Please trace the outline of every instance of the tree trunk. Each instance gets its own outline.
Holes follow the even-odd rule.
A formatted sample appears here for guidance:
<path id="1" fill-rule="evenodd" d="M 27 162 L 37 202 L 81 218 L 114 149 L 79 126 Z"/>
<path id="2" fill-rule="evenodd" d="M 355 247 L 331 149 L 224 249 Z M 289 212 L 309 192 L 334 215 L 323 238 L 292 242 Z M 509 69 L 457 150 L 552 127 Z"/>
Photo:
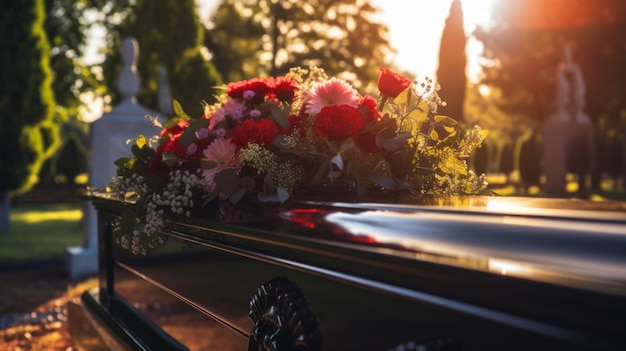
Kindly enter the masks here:
<path id="1" fill-rule="evenodd" d="M 9 196 L 8 192 L 2 192 L 0 195 L 0 234 L 8 233 L 10 229 L 10 220 L 9 216 L 10 212 L 10 205 Z"/>

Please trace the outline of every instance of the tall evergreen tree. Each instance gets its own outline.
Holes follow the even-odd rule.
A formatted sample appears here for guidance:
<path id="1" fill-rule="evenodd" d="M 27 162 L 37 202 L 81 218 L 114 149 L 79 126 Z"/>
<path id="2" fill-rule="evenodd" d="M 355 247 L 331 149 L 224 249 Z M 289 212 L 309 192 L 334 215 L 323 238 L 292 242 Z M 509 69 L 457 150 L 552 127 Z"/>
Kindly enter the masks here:
<path id="1" fill-rule="evenodd" d="M 53 122 L 54 95 L 51 86 L 52 77 L 49 64 L 49 56 L 50 47 L 44 30 L 45 10 L 43 0 L 32 0 L 28 1 L 3 1 L 0 6 L 0 47 L 3 53 L 0 57 L 0 65 L 3 71 L 0 87 L 0 130 L 2 134 L 0 141 L 0 202 L 0 232 L 9 230 L 8 214 L 8 196 L 10 192 L 19 193 L 30 189 L 36 180 L 36 176 L 44 160 L 51 155 L 58 143 L 58 127 Z"/>
<path id="2" fill-rule="evenodd" d="M 125 36 L 135 37 L 139 43 L 140 52 L 137 64 L 141 85 L 138 101 L 149 108 L 159 110 L 158 92 L 159 84 L 159 73 L 162 66 L 167 68 L 169 85 L 172 97 L 180 102 L 188 113 L 193 116 L 200 116 L 203 112 L 201 104 L 203 100 L 209 102 L 214 101 L 217 86 L 222 82 L 220 75 L 208 59 L 208 53 L 204 46 L 204 28 L 199 21 L 194 0 L 137 0 L 125 22 L 116 29 L 117 43 Z M 110 78 L 119 76 L 119 45 L 110 49 L 107 61 L 106 76 Z M 116 90 L 116 80 L 110 79 L 107 83 L 110 91 L 114 94 Z"/>
<path id="3" fill-rule="evenodd" d="M 466 54 L 466 44 L 467 40 L 464 28 L 462 5 L 460 0 L 453 0 L 451 4 L 449 16 L 446 20 L 440 45 L 439 62 L 437 73 L 437 80 L 441 86 L 440 96 L 448 104 L 441 108 L 439 112 L 460 121 L 464 120 L 464 103 L 467 83 L 466 72 L 467 59 Z"/>
<path id="4" fill-rule="evenodd" d="M 80 112 L 83 105 L 80 97 L 83 93 L 98 91 L 99 84 L 88 66 L 84 65 L 81 59 L 87 44 L 86 36 L 91 24 L 85 20 L 86 12 L 95 10 L 89 8 L 84 1 L 66 0 L 44 0 L 47 14 L 44 26 L 51 47 L 50 54 L 50 64 L 54 79 L 52 85 L 56 102 L 55 109 L 55 122 L 61 125 L 60 131 L 62 142 L 55 154 L 45 162 L 40 172 L 39 177 L 41 182 L 52 182 L 59 169 L 72 169 L 81 164 L 81 172 L 86 172 L 87 153 L 73 153 L 67 151 L 84 150 L 88 148 L 88 133 L 89 127 L 82 117 Z"/>
<path id="5" fill-rule="evenodd" d="M 378 66 L 389 64 L 387 57 L 391 50 L 387 36 L 387 27 L 375 21 L 374 16 L 379 9 L 372 6 L 369 0 L 318 0 L 314 2 L 302 0 L 284 1 L 261 0 L 255 1 L 223 0 L 220 7 L 212 19 L 212 25 L 208 31 L 213 55 L 221 61 L 222 55 L 231 55 L 232 51 L 244 52 L 246 56 L 242 66 L 232 68 L 237 71 L 243 66 L 247 73 L 258 75 L 280 75 L 285 73 L 292 67 L 314 65 L 325 69 L 328 74 L 341 77 L 351 82 L 358 88 L 364 88 L 368 84 L 375 84 L 379 73 Z M 230 71 L 221 73 L 226 76 L 232 76 Z"/>

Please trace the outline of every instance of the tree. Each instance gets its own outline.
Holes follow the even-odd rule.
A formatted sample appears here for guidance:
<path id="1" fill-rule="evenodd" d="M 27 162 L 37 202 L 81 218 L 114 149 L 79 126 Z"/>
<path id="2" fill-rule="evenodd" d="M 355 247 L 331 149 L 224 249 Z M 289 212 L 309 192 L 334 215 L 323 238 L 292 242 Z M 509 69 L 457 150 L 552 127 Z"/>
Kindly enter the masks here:
<path id="1" fill-rule="evenodd" d="M 600 0 L 592 2 L 581 0 L 508 0 L 498 2 L 493 13 L 493 27 L 478 29 L 475 34 L 485 47 L 485 57 L 492 63 L 484 67 L 483 83 L 495 86 L 502 90 L 503 99 L 500 106 L 507 112 L 524 114 L 527 123 L 537 125 L 547 118 L 554 107 L 556 69 L 563 56 L 563 49 L 566 42 L 572 46 L 574 60 L 581 66 L 587 88 L 586 111 L 595 120 L 606 114 L 617 118 L 626 105 L 626 81 L 614 77 L 626 76 L 626 54 L 623 49 L 626 40 L 623 34 L 626 29 L 626 3 L 619 0 Z"/>
<path id="2" fill-rule="evenodd" d="M 224 0 L 212 19 L 212 25 L 208 31 L 212 53 L 220 63 L 222 55 L 231 55 L 233 51 L 245 53 L 242 66 L 235 66 L 235 71 L 241 67 L 256 75 L 280 75 L 285 73 L 292 67 L 314 65 L 325 69 L 328 74 L 346 79 L 359 88 L 365 89 L 367 84 L 375 84 L 378 76 L 378 66 L 389 65 L 387 58 L 391 51 L 387 37 L 387 27 L 374 21 L 373 16 L 379 10 L 372 6 L 368 0 L 328 0 L 306 1 L 301 0 L 281 1 L 261 0 L 257 1 Z M 232 72 L 222 72 L 224 76 L 230 77 Z M 231 50 L 231 43 L 235 43 L 235 47 Z M 251 41 L 241 41 L 248 37 Z M 256 71 L 248 67 L 256 67 Z"/>
<path id="3" fill-rule="evenodd" d="M 91 24 L 85 20 L 87 12 L 92 11 L 84 1 L 66 0 L 44 0 L 47 14 L 44 26 L 51 47 L 50 52 L 50 65 L 53 76 L 52 87 L 56 101 L 54 122 L 61 125 L 60 132 L 63 141 L 74 140 L 82 144 L 77 146 L 84 150 L 87 146 L 88 125 L 81 116 L 81 108 L 83 104 L 80 95 L 98 90 L 100 86 L 88 66 L 82 64 L 82 59 L 86 45 L 86 33 L 90 28 Z M 56 169 L 66 167 L 73 167 L 77 164 L 83 164 L 87 162 L 87 155 L 82 155 L 80 160 L 61 157 L 65 145 L 60 145 L 55 154 L 44 163 L 39 174 L 39 182 L 52 181 L 56 175 Z M 81 134 L 74 138 L 73 133 Z"/>
<path id="4" fill-rule="evenodd" d="M 581 67 L 586 86 L 586 101 L 585 111 L 591 118 L 596 126 L 598 145 L 596 158 L 601 166 L 608 163 L 603 161 L 606 156 L 601 150 L 605 150 L 608 135 L 616 134 L 626 144 L 626 131 L 620 128 L 620 118 L 626 111 L 626 80 L 615 78 L 626 76 L 626 53 L 623 49 L 626 44 L 626 2 L 619 0 L 598 0 L 593 2 L 582 0 L 507 0 L 498 3 L 493 14 L 493 27 L 479 29 L 475 34 L 485 47 L 485 57 L 492 62 L 484 68 L 485 73 L 482 83 L 500 88 L 503 98 L 499 106 L 506 112 L 524 115 L 524 123 L 535 129 L 539 128 L 555 108 L 556 72 L 558 65 L 563 59 L 564 45 L 568 44 L 572 48 L 574 61 Z M 595 173 L 592 186 L 597 189 L 599 176 Z"/>
<path id="5" fill-rule="evenodd" d="M 232 82 L 246 79 L 264 74 L 262 67 L 258 64 L 262 45 L 258 39 L 262 37 L 265 31 L 260 22 L 248 20 L 241 14 L 236 2 L 228 1 L 223 1 L 212 16 L 211 20 L 205 33 L 205 44 L 213 56 L 212 62 L 225 81 Z"/>
<path id="6" fill-rule="evenodd" d="M 43 161 L 51 155 L 58 143 L 58 127 L 53 122 L 55 100 L 51 86 L 52 80 L 48 55 L 50 48 L 43 26 L 45 18 L 44 0 L 32 0 L 30 1 L 4 1 L 0 7 L 0 33 L 3 33 L 0 46 L 3 52 L 0 56 L 0 65 L 3 69 L 3 82 L 0 86 L 0 126 L 3 136 L 0 140 L 0 198 L 0 232 L 9 231 L 8 215 L 8 193 L 21 193 L 32 187 Z"/>
<path id="7" fill-rule="evenodd" d="M 467 40 L 464 29 L 462 6 L 460 0 L 453 0 L 451 4 L 449 16 L 446 20 L 440 45 L 439 60 L 439 64 L 437 72 L 437 80 L 441 87 L 440 95 L 447 105 L 440 108 L 440 113 L 454 118 L 460 121 L 464 120 L 464 104 L 466 87 L 467 83 L 466 72 L 467 59 L 465 50 Z"/>
<path id="8" fill-rule="evenodd" d="M 131 35 L 137 39 L 140 49 L 139 59 L 137 64 L 141 85 L 137 101 L 149 108 L 158 110 L 159 73 L 162 66 L 167 68 L 170 89 L 172 93 L 172 97 L 180 102 L 190 115 L 199 116 L 203 113 L 201 101 L 213 102 L 217 86 L 221 84 L 221 78 L 207 57 L 208 53 L 203 45 L 203 28 L 199 22 L 195 9 L 194 0 L 179 1 L 175 0 L 138 0 L 131 9 L 125 22 L 115 29 L 116 40 L 113 47 L 109 47 L 109 52 L 105 67 L 105 74 L 110 93 L 115 96 L 115 80 L 110 77 L 117 77 L 120 67 L 119 53 L 121 38 Z"/>
<path id="9" fill-rule="evenodd" d="M 58 105 L 74 110 L 81 103 L 77 95 L 89 86 L 82 78 L 83 71 L 78 62 L 83 53 L 86 42 L 84 31 L 88 28 L 81 19 L 86 9 L 84 3 L 71 0 L 45 0 L 47 16 L 44 25 L 51 47 L 50 54 L 50 64 L 54 78 L 52 85 Z"/>

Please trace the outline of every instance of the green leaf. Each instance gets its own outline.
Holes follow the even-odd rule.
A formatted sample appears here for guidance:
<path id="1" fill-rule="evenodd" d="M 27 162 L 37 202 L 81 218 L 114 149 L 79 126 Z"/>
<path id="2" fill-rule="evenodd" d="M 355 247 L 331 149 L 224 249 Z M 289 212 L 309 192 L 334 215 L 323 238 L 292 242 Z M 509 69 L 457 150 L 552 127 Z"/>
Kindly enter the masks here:
<path id="1" fill-rule="evenodd" d="M 436 130 L 433 129 L 430 133 L 430 138 L 433 140 L 437 141 L 439 140 L 439 136 Z"/>
<path id="2" fill-rule="evenodd" d="M 438 169 L 443 172 L 447 174 L 456 175 L 467 175 L 467 171 L 466 164 L 461 160 L 451 154 L 448 154 L 440 159 L 438 165 Z"/>
<path id="3" fill-rule="evenodd" d="M 442 124 L 445 126 L 453 126 L 457 125 L 458 122 L 454 119 L 450 117 L 442 115 L 436 115 L 435 114 L 434 119 L 437 124 Z"/>
<path id="4" fill-rule="evenodd" d="M 392 138 L 386 140 L 382 143 L 382 147 L 388 152 L 394 152 L 403 147 L 412 136 L 409 132 L 404 132 Z"/>
<path id="5" fill-rule="evenodd" d="M 415 109 L 418 103 L 424 102 L 416 93 L 412 86 L 409 87 L 400 93 L 393 101 L 394 104 L 399 105 L 407 105 L 407 110 L 411 110 Z M 426 105 L 427 107 L 427 102 Z"/>
<path id="6" fill-rule="evenodd" d="M 312 178 L 312 182 L 315 184 L 320 183 L 327 178 L 330 167 L 330 162 L 326 162 L 328 161 L 326 160 L 320 164 L 320 166 Z"/>
<path id="7" fill-rule="evenodd" d="M 168 129 L 173 127 L 179 122 L 180 118 L 175 116 L 168 119 L 165 123 L 165 128 Z"/>
<path id="8" fill-rule="evenodd" d="M 236 192 L 240 189 L 239 184 L 239 179 L 237 174 L 235 170 L 231 169 L 226 169 L 221 171 L 216 174 L 214 179 L 216 184 L 221 191 L 230 196 Z"/>
<path id="9" fill-rule="evenodd" d="M 400 93 L 393 101 L 393 103 L 398 105 L 407 104 L 409 101 L 411 97 L 411 93 L 412 91 L 411 86 Z"/>
<path id="10" fill-rule="evenodd" d="M 278 186 L 277 191 L 278 197 L 280 202 L 283 203 L 287 201 L 289 199 L 290 195 L 288 191 L 283 188 L 279 187 Z"/>
<path id="11" fill-rule="evenodd" d="M 376 134 L 375 138 L 376 144 L 378 147 L 382 147 L 382 146 L 385 142 L 386 141 L 395 137 L 396 133 L 388 128 L 384 128 Z"/>
<path id="12" fill-rule="evenodd" d="M 247 192 L 245 188 L 238 188 L 235 192 L 229 195 L 229 201 L 233 204 L 235 204 L 239 202 L 244 196 Z"/>
<path id="13" fill-rule="evenodd" d="M 147 140 L 143 135 L 139 135 L 136 140 L 136 145 L 141 149 L 148 144 Z"/>
<path id="14" fill-rule="evenodd" d="M 355 143 L 353 138 L 349 138 L 345 140 L 344 140 L 340 146 L 338 153 L 340 154 L 344 153 L 349 150 L 355 146 Z"/>
<path id="15" fill-rule="evenodd" d="M 162 161 L 169 167 L 173 167 L 178 162 L 178 158 L 176 154 L 175 153 L 165 152 L 163 153 L 162 154 Z"/>
<path id="16" fill-rule="evenodd" d="M 208 128 L 210 124 L 210 119 L 199 118 L 201 119 L 194 119 L 185 130 L 181 136 L 179 140 L 180 140 L 181 145 L 186 146 L 190 145 L 196 141 L 196 131 L 201 129 Z"/>
<path id="17" fill-rule="evenodd" d="M 407 115 L 408 118 L 413 121 L 419 125 L 420 125 L 426 121 L 428 116 L 428 110 L 426 106 L 426 109 L 421 108 L 419 105 L 423 104 L 421 102 L 416 108 L 410 111 Z"/>
<path id="18" fill-rule="evenodd" d="M 200 162 L 200 168 L 206 170 L 208 170 L 216 167 L 217 165 L 217 163 L 213 161 L 206 159 L 201 159 Z"/>
<path id="19" fill-rule="evenodd" d="M 114 161 L 114 165 L 118 167 L 119 168 L 121 168 L 127 165 L 128 162 L 132 160 L 131 159 L 126 157 L 122 158 L 120 158 Z"/>
<path id="20" fill-rule="evenodd" d="M 282 108 L 275 104 L 271 104 L 270 107 L 271 115 L 273 120 L 284 129 L 289 129 L 289 124 L 288 117 L 290 113 L 291 108 Z"/>
<path id="21" fill-rule="evenodd" d="M 131 146 L 131 152 L 134 157 L 140 159 L 141 157 L 141 150 L 137 144 L 135 144 Z"/>
<path id="22" fill-rule="evenodd" d="M 481 140 L 485 140 L 485 139 L 488 135 L 489 134 L 489 130 L 485 130 L 483 129 L 479 131 L 479 133 L 481 136 Z"/>
<path id="23" fill-rule="evenodd" d="M 175 115 L 179 117 L 181 120 L 186 121 L 190 119 L 190 118 L 184 111 L 180 103 L 175 99 L 173 101 L 173 107 Z"/>
<path id="24" fill-rule="evenodd" d="M 338 154 L 331 159 L 331 163 L 335 165 L 338 169 L 343 171 L 344 167 L 344 164 L 343 159 L 340 154 Z"/>
<path id="25" fill-rule="evenodd" d="M 394 179 L 392 178 L 379 173 L 370 176 L 370 180 L 374 183 L 384 188 L 386 188 L 390 189 L 394 187 L 395 183 Z"/>
<path id="26" fill-rule="evenodd" d="M 451 147 L 455 140 L 458 136 L 458 132 L 455 130 L 451 133 L 450 133 L 444 138 L 434 146 L 438 149 L 442 149 L 446 147 Z"/>

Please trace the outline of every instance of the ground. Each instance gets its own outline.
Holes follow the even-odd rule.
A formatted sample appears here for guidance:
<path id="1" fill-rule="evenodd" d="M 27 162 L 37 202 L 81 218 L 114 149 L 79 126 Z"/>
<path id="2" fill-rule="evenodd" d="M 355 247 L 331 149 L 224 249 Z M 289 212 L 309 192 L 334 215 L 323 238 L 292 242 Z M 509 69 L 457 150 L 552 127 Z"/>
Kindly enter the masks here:
<path id="1" fill-rule="evenodd" d="M 12 268 L 0 267 L 0 320 L 0 350 L 15 351 L 68 351 L 77 350 L 67 329 L 66 316 L 66 305 L 69 300 L 80 296 L 84 291 L 97 285 L 96 278 L 87 278 L 77 281 L 73 281 L 68 278 L 67 271 L 63 265 L 51 264 L 40 267 L 26 267 Z"/>

